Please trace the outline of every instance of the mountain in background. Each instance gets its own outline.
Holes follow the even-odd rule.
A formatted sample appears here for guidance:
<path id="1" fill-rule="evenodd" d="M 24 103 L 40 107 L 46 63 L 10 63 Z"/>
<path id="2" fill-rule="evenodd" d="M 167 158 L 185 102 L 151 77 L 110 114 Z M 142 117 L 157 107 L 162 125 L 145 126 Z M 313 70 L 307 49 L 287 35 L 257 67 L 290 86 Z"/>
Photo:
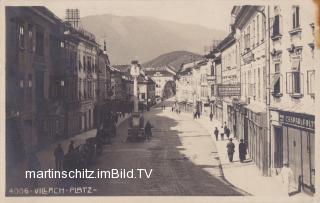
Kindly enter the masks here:
<path id="1" fill-rule="evenodd" d="M 223 39 L 226 34 L 224 31 L 209 29 L 202 26 L 196 25 L 178 23 L 149 17 L 141 17 L 117 16 L 109 14 L 104 15 L 88 16 L 81 18 L 82 27 L 94 34 L 101 45 L 104 39 L 107 41 L 107 50 L 112 64 L 126 64 L 130 63 L 132 59 L 138 59 L 140 63 L 144 63 L 162 54 L 178 50 L 184 50 L 200 54 L 204 54 L 204 46 L 208 46 L 212 44 L 212 40 L 217 39 Z"/>
<path id="2" fill-rule="evenodd" d="M 186 51 L 175 51 L 161 55 L 150 61 L 142 65 L 142 66 L 147 68 L 152 67 L 156 68 L 157 67 L 165 66 L 169 66 L 176 72 L 180 70 L 182 64 L 188 63 L 199 60 L 203 58 L 201 55 Z"/>

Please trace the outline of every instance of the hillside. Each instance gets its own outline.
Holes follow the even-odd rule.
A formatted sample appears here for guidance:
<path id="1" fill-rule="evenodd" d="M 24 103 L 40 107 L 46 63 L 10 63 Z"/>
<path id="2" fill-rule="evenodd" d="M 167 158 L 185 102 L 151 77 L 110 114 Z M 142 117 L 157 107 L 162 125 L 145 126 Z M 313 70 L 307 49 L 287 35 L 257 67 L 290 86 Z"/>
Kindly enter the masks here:
<path id="1" fill-rule="evenodd" d="M 168 66 L 172 67 L 176 72 L 180 70 L 181 65 L 185 63 L 189 63 L 195 60 L 201 59 L 202 57 L 201 55 L 186 51 L 176 51 L 168 53 L 159 56 L 152 60 L 142 65 L 145 67 L 151 67 Z"/>
<path id="2" fill-rule="evenodd" d="M 158 56 L 167 53 L 178 50 L 184 50 L 199 54 L 203 54 L 204 46 L 209 46 L 213 39 L 221 39 L 225 37 L 225 33 L 223 31 L 210 29 L 197 25 L 184 24 L 147 17 L 118 16 L 107 14 L 103 15 L 89 16 L 81 18 L 82 26 L 89 31 L 96 35 L 97 40 L 100 44 L 106 39 L 108 52 L 112 64 L 128 64 L 133 59 L 138 59 L 142 63 L 149 61 Z"/>

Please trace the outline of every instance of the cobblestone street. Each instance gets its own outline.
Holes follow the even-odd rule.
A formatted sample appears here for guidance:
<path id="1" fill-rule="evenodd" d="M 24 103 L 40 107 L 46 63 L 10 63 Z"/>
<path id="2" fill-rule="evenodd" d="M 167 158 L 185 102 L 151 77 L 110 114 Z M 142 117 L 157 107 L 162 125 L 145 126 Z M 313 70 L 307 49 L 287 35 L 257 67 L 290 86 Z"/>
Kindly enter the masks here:
<path id="1" fill-rule="evenodd" d="M 153 136 L 149 142 L 133 143 L 126 142 L 128 121 L 123 122 L 119 127 L 118 134 L 114 139 L 112 145 L 105 146 L 103 154 L 99 159 L 97 164 L 94 168 L 102 170 L 108 170 L 112 168 L 121 169 L 135 169 L 139 168 L 154 169 L 150 179 L 93 179 L 84 181 L 79 185 L 96 187 L 98 195 L 241 195 L 245 194 L 228 183 L 224 179 L 221 175 L 221 170 L 220 163 L 216 148 L 210 136 L 205 129 L 202 129 L 195 121 L 190 118 L 182 118 L 167 107 L 163 112 L 160 108 L 153 108 L 151 111 L 144 114 L 145 121 L 149 120 L 154 127 L 153 132 Z"/>

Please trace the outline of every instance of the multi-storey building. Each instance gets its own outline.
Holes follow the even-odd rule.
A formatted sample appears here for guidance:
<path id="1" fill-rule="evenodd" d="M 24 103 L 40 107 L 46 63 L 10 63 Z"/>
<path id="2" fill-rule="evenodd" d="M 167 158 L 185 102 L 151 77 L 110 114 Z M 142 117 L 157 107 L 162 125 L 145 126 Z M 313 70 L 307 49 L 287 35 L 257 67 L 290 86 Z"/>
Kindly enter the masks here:
<path id="1" fill-rule="evenodd" d="M 266 104 L 267 94 L 266 90 L 267 80 L 267 69 L 268 61 L 267 42 L 266 28 L 268 17 L 264 6 L 243 6 L 239 7 L 235 6 L 232 11 L 234 18 L 233 26 L 236 31 L 236 36 L 240 49 L 240 67 L 241 71 L 240 75 L 241 79 L 241 95 L 240 104 L 246 104 L 244 108 L 240 105 L 239 112 L 245 112 L 240 114 L 242 117 L 240 120 L 240 125 L 244 127 L 243 134 L 239 134 L 239 138 L 244 138 L 245 142 L 247 142 L 250 156 L 265 176 L 268 174 L 268 155 L 269 151 L 268 144 L 267 106 Z"/>
<path id="2" fill-rule="evenodd" d="M 122 80 L 122 76 L 121 71 L 113 67 L 112 66 L 111 73 L 111 88 L 113 93 L 110 99 L 114 101 L 114 103 L 121 101 L 123 98 Z"/>
<path id="3" fill-rule="evenodd" d="M 314 192 L 315 152 L 315 72 L 319 67 L 319 63 L 316 63 L 317 50 L 315 47 L 315 32 L 314 17 L 310 11 L 302 5 L 291 5 L 281 6 L 269 6 L 270 16 L 272 20 L 270 24 L 270 50 L 271 54 L 270 59 L 270 94 L 271 146 L 271 166 L 273 174 L 277 174 L 284 163 L 288 163 L 294 174 L 294 181 L 297 187 L 302 186 L 303 189 Z"/>
<path id="4" fill-rule="evenodd" d="M 44 7 L 6 7 L 6 14 L 6 103 L 6 115 L 8 150 L 16 148 L 16 152 L 8 153 L 13 156 L 22 156 L 24 151 L 43 145 L 54 140 L 92 128 L 94 123 L 94 118 L 93 114 L 94 104 L 98 104 L 100 100 L 97 95 L 101 88 L 104 95 L 106 89 L 101 86 L 107 84 L 102 81 L 98 82 L 98 68 L 106 68 L 105 64 L 98 65 L 98 55 L 100 51 L 93 35 L 78 27 L 74 27 L 58 18 L 54 14 Z M 107 73 L 100 77 L 107 82 Z M 108 64 L 107 56 L 105 54 L 104 62 Z"/>
<path id="5" fill-rule="evenodd" d="M 240 127 L 238 123 L 237 114 L 240 112 L 236 110 L 235 106 L 238 102 L 241 94 L 240 89 L 240 69 L 239 45 L 235 38 L 235 29 L 231 23 L 231 31 L 229 35 L 219 44 L 218 48 L 221 53 L 221 67 L 222 71 L 221 73 L 222 79 L 222 83 L 219 88 L 219 95 L 222 100 L 223 104 L 223 109 L 222 120 L 226 122 L 230 130 L 231 128 L 231 133 L 237 138 L 239 133 L 237 128 Z"/>
<path id="6" fill-rule="evenodd" d="M 175 93 L 175 86 L 171 87 L 174 81 L 176 73 L 171 68 L 167 66 L 163 66 L 163 67 L 150 68 L 146 68 L 145 70 L 145 74 L 153 79 L 156 83 L 156 97 L 164 98 L 168 98 L 174 95 Z M 170 90 L 171 88 L 171 92 Z"/>
<path id="7" fill-rule="evenodd" d="M 110 100 L 111 81 L 110 68 L 110 63 L 109 58 L 107 54 L 106 48 L 106 44 L 104 41 L 104 48 L 102 52 L 102 50 L 98 50 L 98 62 L 97 81 L 97 85 L 95 90 L 97 98 L 97 100 L 95 104 L 94 112 L 95 126 L 99 126 L 103 120 L 103 118 L 107 113 L 110 109 L 109 110 Z"/>
<path id="8" fill-rule="evenodd" d="M 65 38 L 65 45 L 69 51 L 66 56 L 68 58 L 72 61 L 70 65 L 66 70 L 67 71 L 66 76 L 68 78 L 66 86 L 68 94 L 66 103 L 67 107 L 68 122 L 68 135 L 73 135 L 90 129 L 94 127 L 94 105 L 97 101 L 96 91 L 95 90 L 98 86 L 97 82 L 98 62 L 98 57 L 99 45 L 96 43 L 94 35 L 84 30 L 73 28 L 67 21 L 66 25 Z"/>
<path id="9" fill-rule="evenodd" d="M 6 7 L 6 134 L 7 148 L 13 161 L 14 157 L 23 157 L 24 152 L 47 143 L 64 135 L 65 131 L 65 118 L 63 104 L 64 93 L 63 88 L 64 84 L 63 75 L 64 62 L 61 58 L 64 52 L 64 48 L 61 45 L 63 38 L 63 22 L 47 9 L 43 7 Z"/>
<path id="10" fill-rule="evenodd" d="M 193 77 L 192 73 L 194 64 L 193 63 L 191 64 L 187 64 L 183 65 L 180 71 L 178 72 L 176 82 L 176 100 L 179 106 L 182 111 L 193 112 L 194 110 L 194 95 L 195 91 L 193 89 L 193 81 L 192 77 Z"/>

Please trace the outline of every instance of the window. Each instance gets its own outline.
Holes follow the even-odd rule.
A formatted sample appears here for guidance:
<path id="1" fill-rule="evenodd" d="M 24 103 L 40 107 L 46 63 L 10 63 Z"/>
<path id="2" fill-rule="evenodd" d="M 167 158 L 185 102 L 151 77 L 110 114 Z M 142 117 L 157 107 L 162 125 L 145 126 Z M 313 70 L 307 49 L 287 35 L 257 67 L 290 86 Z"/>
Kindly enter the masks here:
<path id="1" fill-rule="evenodd" d="M 307 72 L 307 83 L 308 87 L 307 90 L 309 95 L 314 96 L 315 92 L 315 70 L 310 70 L 308 71 Z"/>
<path id="2" fill-rule="evenodd" d="M 36 54 L 41 55 L 39 56 L 43 56 L 44 48 L 44 36 L 43 32 L 37 31 L 36 34 Z"/>
<path id="3" fill-rule="evenodd" d="M 288 72 L 286 76 L 286 80 L 287 92 L 289 94 L 293 97 L 301 97 L 303 93 L 303 74 L 299 71 L 291 71 L 293 72 Z"/>
<path id="4" fill-rule="evenodd" d="M 145 99 L 145 93 L 141 93 L 141 98 L 144 99 Z"/>
<path id="5" fill-rule="evenodd" d="M 252 36 L 253 34 L 252 39 L 252 47 L 255 47 L 255 36 L 256 32 L 255 27 L 255 20 L 253 20 L 252 25 Z"/>
<path id="6" fill-rule="evenodd" d="M 295 29 L 300 27 L 299 16 L 300 15 L 299 12 L 299 6 L 293 6 L 293 11 L 292 18 L 293 22 L 292 20 L 293 25 L 292 23 L 293 27 L 291 28 Z"/>
<path id="7" fill-rule="evenodd" d="M 32 25 L 28 25 L 28 34 L 29 40 L 28 38 L 29 44 L 28 48 L 29 50 L 30 52 L 34 52 L 35 50 L 35 46 L 33 36 L 33 27 Z"/>
<path id="8" fill-rule="evenodd" d="M 86 58 L 87 57 L 83 56 L 83 68 L 85 71 L 86 67 Z"/>
<path id="9" fill-rule="evenodd" d="M 280 17 L 281 16 L 278 15 L 274 16 L 273 29 L 273 31 L 272 36 L 276 36 L 280 34 Z"/>
<path id="10" fill-rule="evenodd" d="M 24 35 L 24 29 L 23 25 L 20 25 L 19 28 L 19 44 L 20 48 L 24 48 L 25 44 Z"/>
<path id="11" fill-rule="evenodd" d="M 254 76 L 253 90 L 252 89 L 253 92 L 254 99 L 255 101 L 256 89 L 256 69 L 254 69 L 254 71 L 253 78 Z"/>
<path id="12" fill-rule="evenodd" d="M 275 73 L 273 77 L 273 81 L 272 88 L 273 86 L 273 91 L 272 91 L 274 96 L 279 96 L 281 94 L 280 83 L 281 77 L 279 76 L 282 76 L 278 73 Z"/>
<path id="13" fill-rule="evenodd" d="M 258 99 L 260 99 L 260 89 L 261 91 L 260 82 L 260 68 L 258 68 L 258 73 L 257 71 L 258 77 L 257 76 L 258 80 L 258 84 L 257 86 L 258 94 Z"/>
<path id="14" fill-rule="evenodd" d="M 262 34 L 261 38 L 263 38 L 260 40 L 264 41 L 266 32 L 266 19 L 264 15 L 262 15 Z"/>
<path id="15" fill-rule="evenodd" d="M 248 26 L 247 31 L 244 37 L 245 43 L 245 49 L 250 49 L 250 26 Z"/>
<path id="16" fill-rule="evenodd" d="M 259 20 L 259 15 L 257 15 L 257 46 L 259 44 L 260 36 L 259 37 L 260 31 L 259 22 L 260 18 Z"/>
<path id="17" fill-rule="evenodd" d="M 280 15 L 280 10 L 279 6 L 275 6 L 274 9 L 274 16 L 273 20 L 272 33 L 272 37 L 275 37 L 280 35 L 281 34 L 280 25 L 281 16 Z"/>
<path id="18" fill-rule="evenodd" d="M 275 73 L 279 73 L 280 71 L 280 63 L 276 63 L 275 66 Z"/>

